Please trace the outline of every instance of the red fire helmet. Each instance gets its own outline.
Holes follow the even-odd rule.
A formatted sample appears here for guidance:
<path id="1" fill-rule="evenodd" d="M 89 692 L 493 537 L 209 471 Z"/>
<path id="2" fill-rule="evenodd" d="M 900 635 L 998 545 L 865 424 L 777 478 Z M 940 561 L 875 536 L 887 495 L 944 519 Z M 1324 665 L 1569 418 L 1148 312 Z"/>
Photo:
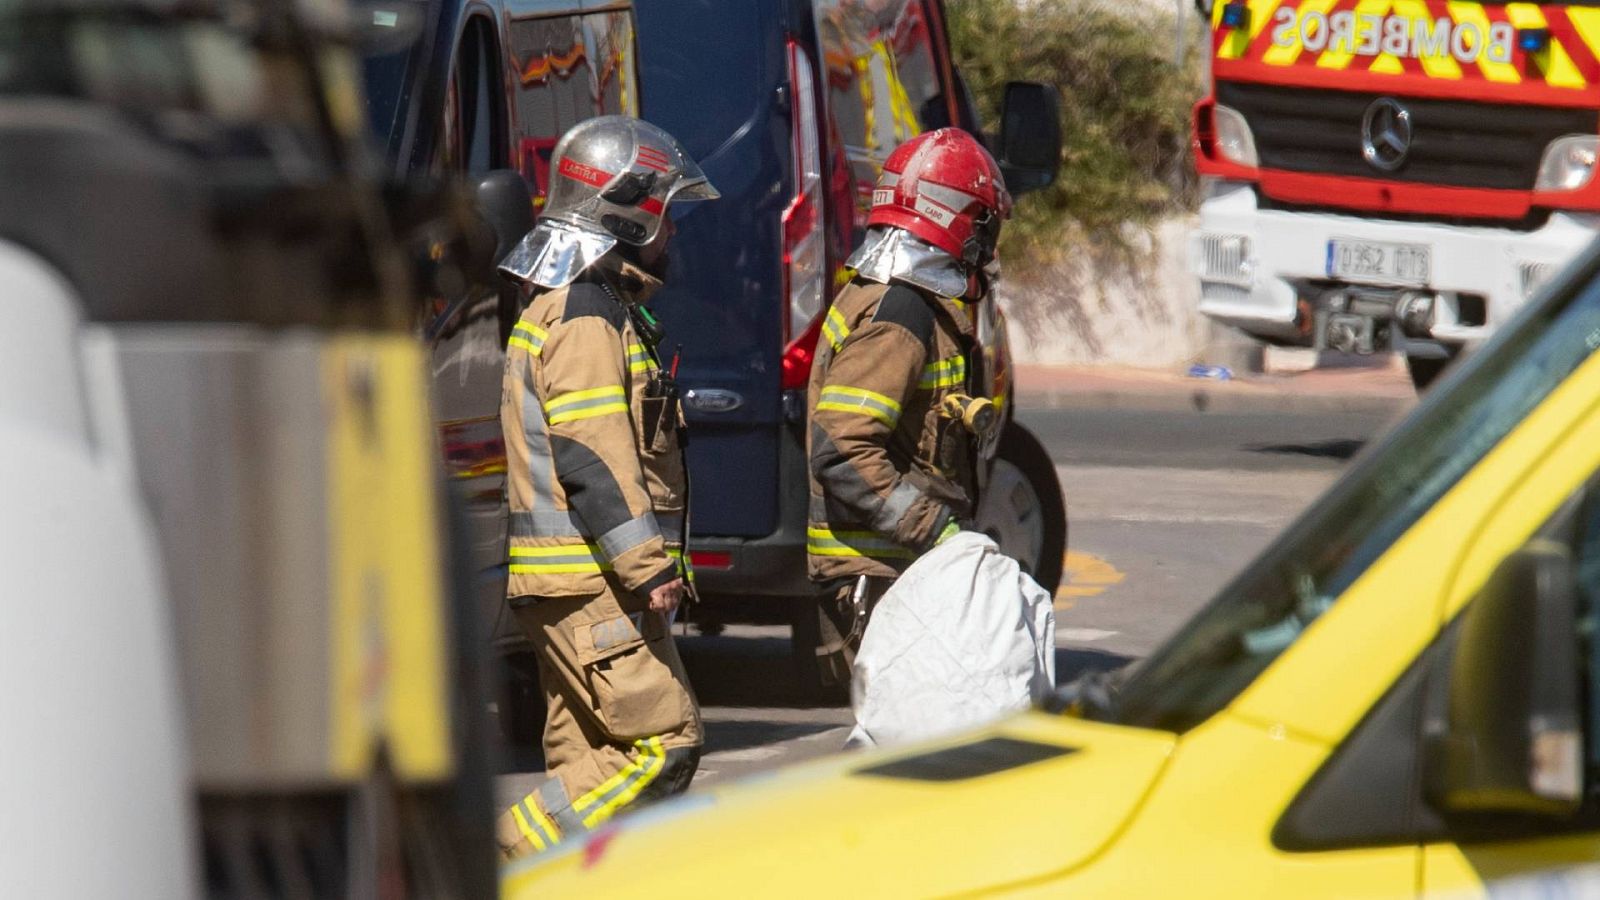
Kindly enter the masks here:
<path id="1" fill-rule="evenodd" d="M 981 144 L 965 131 L 946 127 L 919 135 L 896 148 L 886 161 L 873 194 L 868 225 L 900 227 L 971 267 L 982 267 L 992 260 L 1002 221 L 1010 217 L 1011 200 L 997 162 Z"/>

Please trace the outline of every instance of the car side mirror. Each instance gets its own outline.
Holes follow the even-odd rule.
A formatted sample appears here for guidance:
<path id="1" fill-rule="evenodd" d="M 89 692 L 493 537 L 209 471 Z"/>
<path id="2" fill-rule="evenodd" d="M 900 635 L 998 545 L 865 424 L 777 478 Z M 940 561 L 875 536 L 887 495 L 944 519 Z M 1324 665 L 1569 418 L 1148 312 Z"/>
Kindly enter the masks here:
<path id="1" fill-rule="evenodd" d="M 1017 195 L 1045 188 L 1054 183 L 1060 161 L 1062 140 L 1059 116 L 1059 98 L 1054 87 L 1032 82 L 1013 81 L 1006 83 L 1002 106 L 998 161 L 1010 192 Z"/>
<path id="2" fill-rule="evenodd" d="M 1432 805 L 1447 813 L 1512 813 L 1565 816 L 1577 810 L 1583 794 L 1584 752 L 1577 582 L 1570 550 L 1559 542 L 1536 538 L 1502 562 L 1464 614 L 1457 643 L 1446 666 L 1443 709 L 1429 715 L 1425 728 L 1428 746 L 1427 794 Z"/>

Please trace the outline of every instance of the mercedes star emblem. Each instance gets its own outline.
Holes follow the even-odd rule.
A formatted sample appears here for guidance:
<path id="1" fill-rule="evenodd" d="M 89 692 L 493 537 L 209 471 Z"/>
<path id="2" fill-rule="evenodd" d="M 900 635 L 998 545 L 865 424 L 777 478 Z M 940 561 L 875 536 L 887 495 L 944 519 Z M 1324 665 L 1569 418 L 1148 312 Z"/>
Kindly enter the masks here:
<path id="1" fill-rule="evenodd" d="M 1375 101 L 1366 109 L 1362 123 L 1362 154 L 1368 163 L 1379 170 L 1391 172 L 1400 168 L 1407 159 L 1413 139 L 1413 124 L 1410 111 L 1398 101 L 1385 97 Z"/>

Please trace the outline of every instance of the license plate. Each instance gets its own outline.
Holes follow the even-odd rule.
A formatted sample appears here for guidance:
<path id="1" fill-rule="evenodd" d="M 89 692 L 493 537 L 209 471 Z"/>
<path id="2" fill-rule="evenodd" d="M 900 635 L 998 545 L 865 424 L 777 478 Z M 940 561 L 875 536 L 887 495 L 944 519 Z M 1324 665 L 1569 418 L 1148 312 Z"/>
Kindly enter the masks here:
<path id="1" fill-rule="evenodd" d="M 1431 277 L 1431 249 L 1428 245 L 1365 241 L 1345 239 L 1333 239 L 1328 242 L 1326 269 L 1328 276 L 1336 279 L 1386 284 L 1427 285 Z"/>

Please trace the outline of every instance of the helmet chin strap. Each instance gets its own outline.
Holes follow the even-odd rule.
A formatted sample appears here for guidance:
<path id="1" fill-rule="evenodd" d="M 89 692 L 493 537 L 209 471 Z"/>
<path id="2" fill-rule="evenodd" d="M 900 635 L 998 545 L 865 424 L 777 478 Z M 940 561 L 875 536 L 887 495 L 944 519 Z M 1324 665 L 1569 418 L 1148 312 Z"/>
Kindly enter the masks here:
<path id="1" fill-rule="evenodd" d="M 969 269 L 966 299 L 974 302 L 983 300 L 990 294 L 992 283 L 986 268 L 981 266 Z"/>

